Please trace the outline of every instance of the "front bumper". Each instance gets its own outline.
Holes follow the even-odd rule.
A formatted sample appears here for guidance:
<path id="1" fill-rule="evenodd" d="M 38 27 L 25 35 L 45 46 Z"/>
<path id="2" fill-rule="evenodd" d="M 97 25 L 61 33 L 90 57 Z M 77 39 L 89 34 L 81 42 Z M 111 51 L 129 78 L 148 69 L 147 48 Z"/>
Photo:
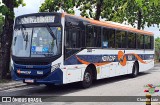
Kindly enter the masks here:
<path id="1" fill-rule="evenodd" d="M 33 84 L 54 84 L 56 85 L 63 84 L 63 73 L 61 69 L 59 68 L 53 71 L 54 72 L 49 72 L 51 71 L 50 69 L 52 68 L 46 69 L 47 68 L 43 68 L 42 66 L 36 66 L 38 68 L 35 68 L 31 70 L 24 68 L 25 67 L 24 65 L 14 64 L 14 70 L 12 67 L 11 73 L 12 79 L 16 81 L 21 81 L 25 82 L 25 80 L 32 80 L 34 81 Z M 17 70 L 23 70 L 21 71 L 25 70 L 26 71 L 28 70 L 32 73 L 28 74 L 19 74 L 18 75 Z M 44 72 L 46 74 L 42 75 L 35 74 L 36 71 L 40 71 L 38 70 L 44 71 Z M 38 67 L 41 67 L 42 67 L 40 70 L 40 68 Z M 47 72 L 46 72 L 47 70 L 49 71 Z"/>

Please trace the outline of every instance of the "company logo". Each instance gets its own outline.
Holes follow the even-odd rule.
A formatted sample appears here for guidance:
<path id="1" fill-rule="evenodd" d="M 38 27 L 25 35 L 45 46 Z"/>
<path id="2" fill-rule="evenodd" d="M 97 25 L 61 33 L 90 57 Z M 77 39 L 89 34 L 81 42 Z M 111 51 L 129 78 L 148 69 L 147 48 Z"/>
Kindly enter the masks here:
<path id="1" fill-rule="evenodd" d="M 118 52 L 118 57 L 119 63 L 123 66 L 125 66 L 127 61 L 125 54 L 121 51 Z"/>
<path id="2" fill-rule="evenodd" d="M 2 102 L 5 103 L 12 103 L 10 102 L 15 103 L 13 102 L 17 103 L 22 103 L 23 102 L 28 103 L 26 102 L 31 103 L 38 103 L 42 102 L 42 98 L 32 97 L 2 97 L 2 101 L 0 103 Z"/>
<path id="3" fill-rule="evenodd" d="M 116 56 L 103 56 L 102 59 L 104 61 L 114 61 L 116 58 Z"/>
<path id="4" fill-rule="evenodd" d="M 21 71 L 19 68 L 17 71 L 18 74 L 31 74 L 31 71 Z"/>
<path id="5" fill-rule="evenodd" d="M 143 86 L 149 89 L 144 90 L 144 92 L 149 92 L 147 93 L 153 94 L 157 92 L 160 92 L 158 91 L 160 90 L 155 88 L 160 87 L 160 85 L 156 85 L 150 84 Z"/>

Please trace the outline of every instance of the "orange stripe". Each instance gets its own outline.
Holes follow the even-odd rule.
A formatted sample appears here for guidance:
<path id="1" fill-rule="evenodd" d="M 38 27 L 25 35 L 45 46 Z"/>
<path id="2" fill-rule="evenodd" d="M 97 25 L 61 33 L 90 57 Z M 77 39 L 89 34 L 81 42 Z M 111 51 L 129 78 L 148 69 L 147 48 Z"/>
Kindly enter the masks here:
<path id="1" fill-rule="evenodd" d="M 124 61 L 120 61 L 120 64 L 123 66 L 125 66 L 127 62 L 126 55 L 123 60 Z"/>
<path id="2" fill-rule="evenodd" d="M 118 60 L 119 60 L 121 65 L 124 66 L 126 65 L 127 61 L 126 57 L 122 51 L 119 51 L 118 54 Z M 147 64 L 147 62 L 143 61 L 143 59 L 136 54 L 134 53 L 129 53 L 127 54 L 131 54 L 135 56 L 138 60 L 139 61 L 142 63 Z M 86 61 L 85 61 L 76 56 L 77 60 L 83 64 L 89 65 L 91 63 Z M 100 63 L 93 63 L 94 65 L 99 66 L 105 65 L 110 63 L 112 62 L 102 62 Z M 120 61 L 121 57 L 123 57 L 124 55 L 124 57 L 123 61 Z"/>
<path id="3" fill-rule="evenodd" d="M 89 65 L 91 63 L 86 61 L 85 61 L 76 56 L 76 57 L 80 63 L 81 62 L 83 64 Z M 93 63 L 94 65 L 99 66 L 100 66 L 111 63 L 112 62 L 102 62 L 100 63 Z"/>
<path id="4" fill-rule="evenodd" d="M 86 61 L 80 59 L 80 58 L 76 56 L 76 57 L 80 63 L 81 62 L 83 64 L 89 65 L 91 63 Z"/>
<path id="5" fill-rule="evenodd" d="M 129 54 L 133 54 L 141 63 L 148 64 L 146 62 L 142 60 L 142 58 L 138 56 L 138 55 L 133 53 L 129 53 Z"/>
<path id="6" fill-rule="evenodd" d="M 127 61 L 125 54 L 121 51 L 119 51 L 118 54 L 118 60 L 119 60 L 121 65 L 124 66 L 126 65 Z"/>

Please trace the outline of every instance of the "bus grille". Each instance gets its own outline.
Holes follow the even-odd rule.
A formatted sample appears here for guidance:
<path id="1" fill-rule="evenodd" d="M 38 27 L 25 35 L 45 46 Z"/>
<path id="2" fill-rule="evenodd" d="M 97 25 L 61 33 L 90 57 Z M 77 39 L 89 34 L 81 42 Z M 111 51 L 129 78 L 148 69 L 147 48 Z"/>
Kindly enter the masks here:
<path id="1" fill-rule="evenodd" d="M 48 62 L 34 62 L 22 61 L 15 61 L 16 64 L 27 65 L 48 65 L 50 63 Z"/>

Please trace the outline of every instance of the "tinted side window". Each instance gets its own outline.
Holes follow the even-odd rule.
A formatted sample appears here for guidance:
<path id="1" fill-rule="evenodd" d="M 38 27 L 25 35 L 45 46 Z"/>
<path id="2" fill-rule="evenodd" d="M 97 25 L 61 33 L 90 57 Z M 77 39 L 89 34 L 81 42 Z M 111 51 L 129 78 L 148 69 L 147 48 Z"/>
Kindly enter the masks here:
<path id="1" fill-rule="evenodd" d="M 126 44 L 126 32 L 124 31 L 120 32 L 122 33 L 121 39 L 122 37 L 121 41 L 122 39 L 122 46 L 121 44 L 122 48 L 126 48 L 127 44 L 126 46 L 127 42 Z"/>
<path id="2" fill-rule="evenodd" d="M 116 48 L 126 48 L 126 32 L 124 31 L 118 31 L 120 30 L 116 31 Z"/>
<path id="3" fill-rule="evenodd" d="M 81 32 L 78 28 L 74 27 L 66 27 L 65 32 L 65 43 L 64 56 L 65 60 L 66 59 L 71 56 L 78 52 L 79 50 L 80 47 L 81 49 L 81 43 L 80 42 L 82 41 L 80 36 L 80 32 Z"/>
<path id="4" fill-rule="evenodd" d="M 128 48 L 136 48 L 136 38 L 135 33 L 128 32 Z"/>
<path id="5" fill-rule="evenodd" d="M 144 40 L 145 44 L 145 49 L 151 49 L 151 39 L 150 38 L 152 37 L 148 36 L 145 35 L 144 38 L 145 36 L 145 42 Z"/>
<path id="6" fill-rule="evenodd" d="M 144 49 L 144 35 L 141 34 L 137 34 L 137 48 L 140 49 Z"/>
<path id="7" fill-rule="evenodd" d="M 115 46 L 114 42 L 115 36 L 115 31 L 112 29 L 104 28 L 103 31 L 103 36 L 102 47 L 105 48 L 114 48 Z"/>
<path id="8" fill-rule="evenodd" d="M 80 35 L 79 30 L 74 28 L 69 28 L 71 29 L 67 29 L 66 34 L 66 47 L 69 48 L 80 48 L 80 42 L 79 38 L 80 40 Z"/>
<path id="9" fill-rule="evenodd" d="M 95 41 L 94 43 L 95 36 L 93 30 L 93 26 L 87 26 L 86 29 L 86 47 L 94 47 L 94 46 Z"/>
<path id="10" fill-rule="evenodd" d="M 95 43 L 94 47 L 101 47 L 101 27 L 95 26 L 94 29 L 94 39 L 95 37 L 94 41 L 95 39 L 94 45 Z"/>

